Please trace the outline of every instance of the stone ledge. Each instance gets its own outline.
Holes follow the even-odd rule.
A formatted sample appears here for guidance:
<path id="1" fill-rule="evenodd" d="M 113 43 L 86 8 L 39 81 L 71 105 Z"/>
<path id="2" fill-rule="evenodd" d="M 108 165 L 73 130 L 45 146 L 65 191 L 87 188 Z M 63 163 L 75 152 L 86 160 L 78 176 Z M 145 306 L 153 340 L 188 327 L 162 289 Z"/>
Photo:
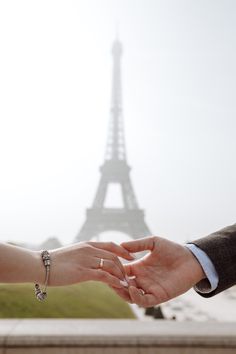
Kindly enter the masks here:
<path id="1" fill-rule="evenodd" d="M 46 347 L 57 348 L 62 347 L 70 348 L 87 347 L 94 348 L 109 347 L 124 348 L 141 347 L 146 348 L 150 347 L 187 348 L 232 348 L 236 353 L 236 323 L 213 323 L 158 321 L 114 320 L 102 320 L 38 319 L 24 319 L 20 320 L 0 320 L 0 348 L 33 348 Z"/>

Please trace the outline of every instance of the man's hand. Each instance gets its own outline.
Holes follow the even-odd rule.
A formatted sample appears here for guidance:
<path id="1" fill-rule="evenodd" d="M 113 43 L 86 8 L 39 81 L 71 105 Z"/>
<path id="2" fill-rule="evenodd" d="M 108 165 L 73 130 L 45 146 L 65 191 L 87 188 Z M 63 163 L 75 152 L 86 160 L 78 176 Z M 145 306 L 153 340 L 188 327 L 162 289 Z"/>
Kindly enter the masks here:
<path id="1" fill-rule="evenodd" d="M 201 266 L 197 260 L 187 248 L 181 245 L 159 237 L 148 237 L 134 241 L 126 242 L 121 244 L 128 252 L 133 253 L 149 250 L 151 252 L 142 258 L 134 262 L 124 265 L 125 271 L 129 277 L 136 277 L 131 282 L 128 295 L 127 290 L 121 290 L 117 289 L 117 293 L 126 300 L 133 302 L 143 307 L 150 307 L 167 301 L 177 296 L 182 294 L 188 290 L 201 280 L 206 277 Z"/>

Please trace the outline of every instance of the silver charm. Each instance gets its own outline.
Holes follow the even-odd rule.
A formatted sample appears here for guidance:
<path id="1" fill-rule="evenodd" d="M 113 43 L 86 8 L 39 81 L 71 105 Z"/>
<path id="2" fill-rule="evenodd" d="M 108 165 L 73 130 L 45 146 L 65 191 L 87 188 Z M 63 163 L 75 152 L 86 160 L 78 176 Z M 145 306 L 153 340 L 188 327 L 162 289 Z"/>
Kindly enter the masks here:
<path id="1" fill-rule="evenodd" d="M 35 292 L 36 298 L 40 301 L 42 301 L 46 299 L 47 295 L 47 293 L 42 291 L 41 290 L 39 284 L 35 284 Z"/>

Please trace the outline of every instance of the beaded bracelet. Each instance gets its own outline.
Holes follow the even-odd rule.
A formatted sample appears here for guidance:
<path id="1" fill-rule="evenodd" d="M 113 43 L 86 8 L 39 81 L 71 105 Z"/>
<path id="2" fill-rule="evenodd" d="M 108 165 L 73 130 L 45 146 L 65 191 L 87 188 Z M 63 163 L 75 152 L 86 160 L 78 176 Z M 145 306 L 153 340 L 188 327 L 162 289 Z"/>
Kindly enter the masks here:
<path id="1" fill-rule="evenodd" d="M 35 284 L 35 295 L 38 300 L 41 301 L 45 300 L 47 297 L 47 289 L 50 272 L 50 267 L 51 263 L 50 256 L 49 252 L 47 250 L 43 250 L 41 253 L 41 255 L 46 271 L 45 281 L 43 290 L 41 290 L 39 284 Z"/>

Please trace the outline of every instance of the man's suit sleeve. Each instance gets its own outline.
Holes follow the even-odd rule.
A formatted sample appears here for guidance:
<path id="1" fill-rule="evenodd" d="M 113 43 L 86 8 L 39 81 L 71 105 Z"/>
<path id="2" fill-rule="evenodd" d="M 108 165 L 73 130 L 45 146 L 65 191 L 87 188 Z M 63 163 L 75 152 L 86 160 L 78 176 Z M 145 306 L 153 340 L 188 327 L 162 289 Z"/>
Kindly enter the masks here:
<path id="1" fill-rule="evenodd" d="M 213 291 L 206 294 L 198 293 L 202 296 L 207 297 L 211 297 L 236 284 L 236 224 L 234 224 L 205 237 L 192 242 L 190 243 L 194 244 L 205 252 L 209 257 L 214 265 L 216 270 L 219 277 L 219 282 L 217 288 Z"/>

